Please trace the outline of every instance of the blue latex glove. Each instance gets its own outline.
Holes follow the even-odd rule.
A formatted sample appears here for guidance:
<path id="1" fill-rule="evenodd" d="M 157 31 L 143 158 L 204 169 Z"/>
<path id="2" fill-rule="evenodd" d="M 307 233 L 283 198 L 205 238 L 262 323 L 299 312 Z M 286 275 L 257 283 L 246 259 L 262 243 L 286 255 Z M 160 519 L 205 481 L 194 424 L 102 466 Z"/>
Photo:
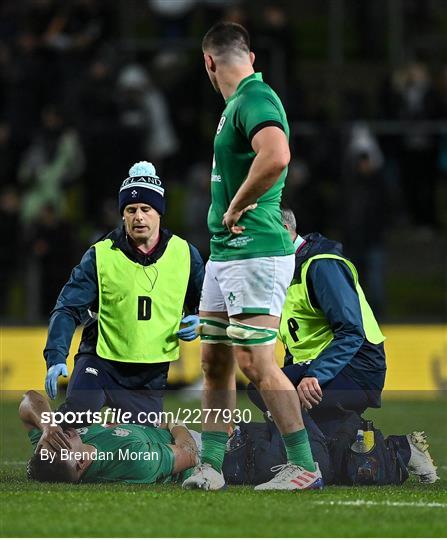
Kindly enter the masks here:
<path id="1" fill-rule="evenodd" d="M 193 341 L 199 335 L 195 332 L 200 323 L 200 318 L 196 315 L 188 315 L 181 320 L 181 324 L 185 324 L 186 326 L 178 331 L 176 334 L 181 340 L 186 341 Z"/>
<path id="2" fill-rule="evenodd" d="M 45 381 L 45 388 L 46 392 L 50 399 L 54 400 L 57 396 L 58 384 L 58 376 L 68 377 L 68 371 L 66 363 L 60 363 L 50 367 L 47 372 L 47 375 Z"/>

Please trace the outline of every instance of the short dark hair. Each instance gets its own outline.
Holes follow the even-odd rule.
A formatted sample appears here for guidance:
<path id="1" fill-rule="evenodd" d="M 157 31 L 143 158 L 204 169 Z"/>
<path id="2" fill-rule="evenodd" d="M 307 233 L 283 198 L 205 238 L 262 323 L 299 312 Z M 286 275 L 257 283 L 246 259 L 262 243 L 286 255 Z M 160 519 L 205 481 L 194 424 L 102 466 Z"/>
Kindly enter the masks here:
<path id="1" fill-rule="evenodd" d="M 66 461 L 55 459 L 52 464 L 49 460 L 42 460 L 40 453 L 39 451 L 29 459 L 26 469 L 27 473 L 27 478 L 41 482 L 57 482 L 74 483 L 78 480 L 73 476 L 73 471 Z"/>
<path id="2" fill-rule="evenodd" d="M 237 52 L 250 53 L 250 38 L 246 29 L 242 25 L 232 22 L 222 21 L 213 25 L 204 36 L 202 43 L 202 51 L 210 50 L 219 56 L 231 52 Z"/>

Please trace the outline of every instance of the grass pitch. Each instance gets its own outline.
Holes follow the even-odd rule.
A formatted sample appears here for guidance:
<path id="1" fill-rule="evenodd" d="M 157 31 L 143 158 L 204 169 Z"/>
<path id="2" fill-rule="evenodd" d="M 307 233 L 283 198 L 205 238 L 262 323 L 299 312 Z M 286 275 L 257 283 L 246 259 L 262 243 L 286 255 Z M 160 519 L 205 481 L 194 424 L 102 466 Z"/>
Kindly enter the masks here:
<path id="1" fill-rule="evenodd" d="M 2 401 L 0 439 L 0 536 L 5 537 L 172 537 L 233 537 L 242 536 L 269 537 L 332 536 L 339 537 L 374 536 L 435 537 L 447 536 L 447 458 L 447 401 L 434 399 L 408 400 L 385 400 L 382 409 L 367 414 L 385 434 L 424 430 L 429 434 L 432 452 L 439 467 L 440 480 L 436 485 L 423 486 L 411 479 L 400 487 L 364 488 L 329 487 L 321 492 L 288 493 L 254 492 L 252 488 L 231 487 L 221 492 L 182 491 L 179 485 L 150 486 L 114 484 L 86 485 L 40 484 L 26 480 L 24 464 L 31 454 L 30 445 L 17 416 L 17 401 Z"/>

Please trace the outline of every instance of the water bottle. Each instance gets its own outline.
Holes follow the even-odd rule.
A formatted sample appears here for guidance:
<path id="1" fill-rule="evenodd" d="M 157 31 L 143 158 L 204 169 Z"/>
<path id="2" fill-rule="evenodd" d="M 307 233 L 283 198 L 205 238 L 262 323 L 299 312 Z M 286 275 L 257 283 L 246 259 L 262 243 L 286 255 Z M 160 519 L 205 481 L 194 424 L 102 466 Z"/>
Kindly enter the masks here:
<path id="1" fill-rule="evenodd" d="M 357 432 L 356 440 L 351 446 L 352 451 L 361 454 L 359 453 L 363 453 L 367 452 L 364 438 L 364 430 L 360 428 Z"/>
<path id="2" fill-rule="evenodd" d="M 364 444 L 367 452 L 371 451 L 374 447 L 375 443 L 374 435 L 373 422 L 368 420 L 364 422 Z"/>

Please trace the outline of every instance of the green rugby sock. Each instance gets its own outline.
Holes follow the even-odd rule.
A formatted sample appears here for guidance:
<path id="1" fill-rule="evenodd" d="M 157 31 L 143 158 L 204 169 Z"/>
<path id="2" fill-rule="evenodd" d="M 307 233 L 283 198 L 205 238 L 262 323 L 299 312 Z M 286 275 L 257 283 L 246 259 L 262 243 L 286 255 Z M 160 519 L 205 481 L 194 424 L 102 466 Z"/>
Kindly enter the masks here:
<path id="1" fill-rule="evenodd" d="M 294 464 L 302 467 L 309 472 L 315 472 L 316 469 L 312 454 L 306 429 L 302 429 L 292 433 L 282 435 L 286 450 L 288 461 Z"/>
<path id="2" fill-rule="evenodd" d="M 225 447 L 229 437 L 226 432 L 208 431 L 210 432 L 202 432 L 202 451 L 201 456 L 202 462 L 210 464 L 216 471 L 221 472 L 225 453 Z"/>

